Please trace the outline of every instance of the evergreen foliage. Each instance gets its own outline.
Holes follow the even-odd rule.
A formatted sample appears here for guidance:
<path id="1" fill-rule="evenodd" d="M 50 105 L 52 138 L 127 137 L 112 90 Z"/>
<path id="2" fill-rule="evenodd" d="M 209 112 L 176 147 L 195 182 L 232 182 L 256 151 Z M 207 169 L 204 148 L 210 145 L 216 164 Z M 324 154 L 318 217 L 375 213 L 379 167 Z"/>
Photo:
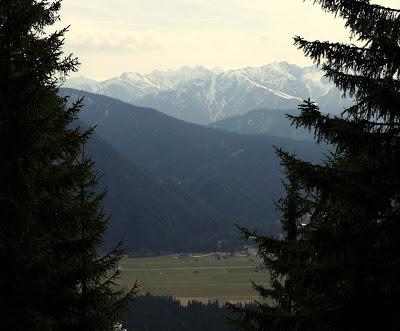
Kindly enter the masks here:
<path id="1" fill-rule="evenodd" d="M 317 0 L 323 9 L 344 19 L 358 45 L 315 41 L 310 42 L 296 36 L 295 44 L 320 66 L 328 77 L 347 95 L 355 98 L 355 104 L 338 116 L 323 115 L 316 104 L 309 100 L 300 106 L 300 116 L 289 116 L 296 127 L 304 127 L 314 132 L 317 141 L 332 144 L 334 152 L 327 156 L 322 164 L 311 164 L 281 150 L 277 150 L 287 173 L 286 197 L 281 203 L 284 238 L 278 239 L 267 236 L 256 236 L 259 251 L 274 279 L 270 288 L 256 287 L 263 299 L 253 311 L 232 307 L 239 315 L 236 325 L 244 330 L 398 330 L 397 303 L 400 292 L 400 178 L 399 174 L 400 164 L 400 11 L 372 4 L 367 0 Z"/>
<path id="2" fill-rule="evenodd" d="M 110 316 L 116 314 L 124 300 L 120 301 L 118 297 L 121 293 L 113 290 L 110 282 L 100 282 L 114 267 L 120 253 L 118 250 L 106 257 L 98 259 L 95 253 L 100 244 L 106 221 L 102 215 L 96 213 L 101 203 L 102 195 L 96 196 L 89 193 L 86 189 L 95 184 L 91 171 L 92 163 L 88 160 L 78 162 L 82 147 L 91 134 L 91 130 L 82 131 L 72 126 L 82 105 L 82 99 L 67 107 L 67 99 L 58 97 L 58 84 L 69 72 L 77 70 L 78 61 L 72 55 L 64 56 L 62 50 L 65 28 L 51 33 L 45 32 L 59 19 L 60 1 L 18 0 L 0 0 L 0 140 L 2 155 L 0 166 L 0 255 L 3 264 L 0 270 L 0 319 L 3 330 L 86 330 L 82 311 L 77 312 L 75 306 L 77 298 L 92 311 L 110 309 Z M 90 225 L 84 237 L 78 235 L 77 223 Z M 83 286 L 96 293 L 95 300 L 82 292 Z M 110 330 L 115 318 L 109 318 L 107 327 L 99 327 L 95 330 Z M 79 213 L 84 206 L 86 213 Z"/>
<path id="3" fill-rule="evenodd" d="M 107 228 L 108 218 L 103 214 L 102 205 L 106 192 L 98 193 L 97 191 L 99 176 L 93 172 L 94 162 L 82 151 L 81 159 L 77 164 L 79 172 L 75 193 L 72 199 L 71 208 L 74 212 L 69 242 L 70 246 L 70 253 L 75 254 L 75 262 L 70 270 L 71 275 L 70 279 L 77 280 L 78 291 L 74 291 L 70 306 L 70 315 L 66 317 L 70 322 L 69 330 L 99 331 L 113 330 L 121 314 L 136 293 L 136 286 L 126 294 L 123 289 L 118 289 L 116 282 L 120 274 L 119 263 L 123 252 L 121 243 L 109 253 L 102 256 L 98 255 L 98 248 L 104 245 L 102 238 Z"/>
<path id="4" fill-rule="evenodd" d="M 158 297 L 147 294 L 146 295 L 137 297 L 130 305 L 128 312 L 125 314 L 125 318 L 128 331 L 134 330 L 147 331 L 232 331 L 231 327 L 225 323 L 226 316 L 230 316 L 230 312 L 224 308 L 220 307 L 218 303 L 210 303 L 204 304 L 200 302 L 194 301 L 189 302 L 185 307 L 178 301 L 170 297 Z"/>

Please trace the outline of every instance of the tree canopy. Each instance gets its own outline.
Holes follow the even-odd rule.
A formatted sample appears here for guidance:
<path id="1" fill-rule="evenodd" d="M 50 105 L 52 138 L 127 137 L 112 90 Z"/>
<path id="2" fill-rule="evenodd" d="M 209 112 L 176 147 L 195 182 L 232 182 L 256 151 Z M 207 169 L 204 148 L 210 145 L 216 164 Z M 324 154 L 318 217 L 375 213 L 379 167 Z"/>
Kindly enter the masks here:
<path id="1" fill-rule="evenodd" d="M 263 299 L 255 310 L 232 309 L 239 313 L 236 323 L 243 330 L 356 330 L 375 329 L 394 330 L 398 328 L 396 307 L 400 289 L 399 281 L 400 273 L 400 168 L 400 11 L 373 4 L 368 0 L 316 0 L 323 10 L 344 19 L 355 44 L 334 43 L 327 41 L 308 41 L 300 37 L 295 37 L 295 44 L 323 70 L 326 76 L 347 96 L 354 98 L 354 105 L 342 112 L 340 116 L 324 115 L 316 104 L 307 99 L 299 108 L 301 114 L 289 117 L 294 126 L 307 128 L 314 133 L 317 142 L 324 142 L 332 146 L 332 152 L 318 164 L 306 162 L 282 150 L 277 150 L 287 175 L 286 183 L 287 195 L 279 205 L 282 212 L 283 236 L 279 239 L 268 236 L 256 236 L 259 251 L 274 279 L 269 288 L 255 286 Z M 252 234 L 245 230 L 247 237 Z"/>
<path id="2" fill-rule="evenodd" d="M 87 306 L 91 311 L 106 308 L 116 313 L 121 307 L 116 304 L 132 296 L 132 291 L 125 297 L 115 290 L 111 281 L 103 281 L 115 270 L 120 252 L 116 251 L 106 257 L 99 257 L 97 253 L 105 229 L 106 219 L 101 213 L 102 194 L 92 193 L 95 185 L 93 165 L 90 160 L 80 161 L 83 146 L 93 130 L 82 130 L 73 124 L 83 103 L 81 99 L 67 107 L 67 99 L 58 96 L 59 83 L 69 73 L 77 70 L 78 60 L 72 55 L 64 55 L 62 50 L 66 29 L 49 32 L 52 25 L 58 21 L 62 1 L 28 0 L 0 0 L 0 141 L 1 147 L 0 182 L 0 257 L 2 264 L 0 271 L 0 319 L 2 328 L 6 330 L 87 330 L 95 328 L 84 328 L 82 315 L 75 307 L 76 300 L 84 299 L 82 271 L 86 270 L 90 288 L 102 288 L 95 300 L 85 298 Z M 98 330 L 111 330 L 116 319 L 112 313 Z M 77 230 L 77 224 L 91 224 L 83 237 Z M 84 206 L 87 213 L 79 213 L 79 208 Z"/>

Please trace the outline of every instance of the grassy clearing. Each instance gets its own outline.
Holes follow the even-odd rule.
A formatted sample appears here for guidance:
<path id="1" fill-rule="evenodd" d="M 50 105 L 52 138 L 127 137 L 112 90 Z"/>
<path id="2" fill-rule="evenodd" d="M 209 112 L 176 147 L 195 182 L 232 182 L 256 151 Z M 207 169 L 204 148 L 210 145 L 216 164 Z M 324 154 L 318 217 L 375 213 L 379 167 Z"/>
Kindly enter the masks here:
<path id="1" fill-rule="evenodd" d="M 122 276 L 120 281 L 123 286 L 130 287 L 137 281 L 140 285 L 140 290 L 143 295 L 148 292 L 154 295 L 166 295 L 175 297 L 185 303 L 190 300 L 196 300 L 204 302 L 217 300 L 221 302 L 246 302 L 251 301 L 258 296 L 252 288 L 251 281 L 260 284 L 266 284 L 269 276 L 264 272 L 256 272 L 255 266 L 261 262 L 254 255 L 246 256 L 232 256 L 219 261 L 214 255 L 206 255 L 201 257 L 186 256 L 178 258 L 174 256 L 166 256 L 146 258 L 126 258 L 122 260 L 121 265 Z"/>

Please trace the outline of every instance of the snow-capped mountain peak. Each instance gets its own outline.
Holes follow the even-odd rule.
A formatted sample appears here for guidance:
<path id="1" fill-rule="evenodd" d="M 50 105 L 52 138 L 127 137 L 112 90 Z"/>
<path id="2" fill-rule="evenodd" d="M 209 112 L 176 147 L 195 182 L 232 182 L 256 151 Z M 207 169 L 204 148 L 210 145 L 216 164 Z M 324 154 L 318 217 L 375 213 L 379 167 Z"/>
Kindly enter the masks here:
<path id="1" fill-rule="evenodd" d="M 128 72 L 114 78 L 101 82 L 94 81 L 84 78 L 67 80 L 66 86 L 85 90 L 118 98 L 129 103 L 155 108 L 170 115 L 187 121 L 204 124 L 234 115 L 240 115 L 250 110 L 260 108 L 293 109 L 303 100 L 310 97 L 319 102 L 326 108 L 326 112 L 338 112 L 342 109 L 335 110 L 336 105 L 341 103 L 337 89 L 324 77 L 322 72 L 315 66 L 303 68 L 287 62 L 276 62 L 259 67 L 249 67 L 224 71 L 218 68 L 210 69 L 203 66 L 190 67 L 185 65 L 181 69 L 164 71 L 156 70 L 146 74 Z"/>

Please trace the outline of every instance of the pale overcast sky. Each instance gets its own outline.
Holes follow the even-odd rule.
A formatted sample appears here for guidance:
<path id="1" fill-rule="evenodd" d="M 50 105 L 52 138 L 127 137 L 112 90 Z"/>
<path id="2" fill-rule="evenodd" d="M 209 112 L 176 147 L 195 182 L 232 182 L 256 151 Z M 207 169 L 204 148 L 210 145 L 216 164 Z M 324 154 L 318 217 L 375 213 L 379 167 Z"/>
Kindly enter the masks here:
<path id="1" fill-rule="evenodd" d="M 226 69 L 250 66 L 257 66 L 283 60 L 305 66 L 311 63 L 293 45 L 292 36 L 299 35 L 311 40 L 315 39 L 337 41 L 347 41 L 347 34 L 340 20 L 322 12 L 319 6 L 311 4 L 313 0 L 226 0 L 63 0 L 62 25 L 72 25 L 66 39 L 66 51 L 72 51 L 81 61 L 80 74 L 96 79 L 106 79 L 126 71 L 149 72 L 155 69 L 177 69 L 184 65 L 201 65 Z M 374 3 L 400 8 L 400 0 L 375 0 Z"/>

